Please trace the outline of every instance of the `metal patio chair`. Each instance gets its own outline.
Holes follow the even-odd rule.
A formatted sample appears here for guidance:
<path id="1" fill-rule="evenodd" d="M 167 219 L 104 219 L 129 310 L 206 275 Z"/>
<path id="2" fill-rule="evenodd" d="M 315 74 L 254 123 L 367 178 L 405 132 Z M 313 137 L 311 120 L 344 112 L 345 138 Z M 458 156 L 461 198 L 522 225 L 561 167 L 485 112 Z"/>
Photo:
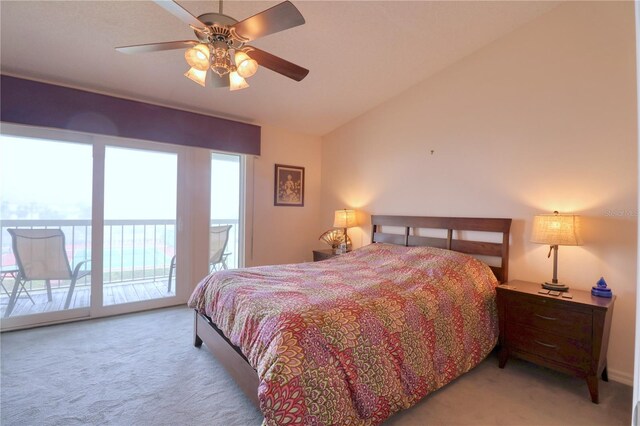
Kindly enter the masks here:
<path id="1" fill-rule="evenodd" d="M 90 260 L 80 262 L 71 269 L 65 248 L 65 235 L 61 229 L 17 229 L 7 229 L 12 238 L 12 247 L 16 261 L 18 272 L 4 317 L 8 317 L 15 306 L 16 300 L 20 292 L 24 291 L 28 295 L 25 282 L 35 280 L 42 280 L 46 281 L 48 300 L 52 302 L 51 280 L 71 280 L 64 307 L 68 310 L 77 280 L 90 274 L 91 270 L 81 270 Z"/>
<path id="2" fill-rule="evenodd" d="M 221 225 L 210 227 L 209 256 L 210 273 L 219 270 L 228 269 L 228 265 L 226 263 L 228 256 L 232 253 L 226 252 L 230 230 L 233 225 Z M 172 285 L 172 281 L 176 265 L 176 255 L 171 259 L 168 284 L 168 292 L 171 292 Z"/>

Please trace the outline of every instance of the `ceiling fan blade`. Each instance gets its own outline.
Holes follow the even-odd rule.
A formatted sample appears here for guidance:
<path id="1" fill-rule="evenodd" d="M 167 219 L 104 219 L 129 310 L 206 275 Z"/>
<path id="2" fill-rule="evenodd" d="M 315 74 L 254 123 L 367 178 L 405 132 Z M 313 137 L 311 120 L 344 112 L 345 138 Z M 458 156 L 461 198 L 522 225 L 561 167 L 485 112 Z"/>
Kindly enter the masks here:
<path id="1" fill-rule="evenodd" d="M 242 41 L 248 41 L 304 24 L 305 20 L 297 8 L 290 1 L 285 1 L 277 5 L 237 23 L 230 27 L 232 34 L 239 36 Z"/>
<path id="2" fill-rule="evenodd" d="M 205 28 L 206 25 L 181 6 L 181 5 L 174 1 L 160 0 L 154 0 L 155 3 L 187 24 L 192 26 L 196 28 Z"/>
<path id="3" fill-rule="evenodd" d="M 175 41 L 158 43 L 154 43 L 137 45 L 117 47 L 115 49 L 120 52 L 130 54 L 152 52 L 169 50 L 185 48 L 193 46 L 199 43 L 199 42 L 191 40 L 186 40 L 182 41 Z"/>
<path id="4" fill-rule="evenodd" d="M 306 77 L 309 72 L 309 70 L 287 61 L 269 53 L 251 46 L 246 48 L 245 52 L 249 57 L 257 61 L 259 65 L 297 81 L 300 81 Z"/>

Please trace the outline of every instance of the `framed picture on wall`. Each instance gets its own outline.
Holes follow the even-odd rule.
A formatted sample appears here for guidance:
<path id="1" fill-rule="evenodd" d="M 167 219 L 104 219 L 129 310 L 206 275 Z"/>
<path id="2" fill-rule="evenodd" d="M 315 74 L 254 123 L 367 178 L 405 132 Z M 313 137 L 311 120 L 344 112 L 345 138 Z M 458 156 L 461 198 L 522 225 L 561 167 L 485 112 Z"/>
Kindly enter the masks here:
<path id="1" fill-rule="evenodd" d="M 304 167 L 291 166 L 287 165 L 275 164 L 274 206 L 304 206 Z"/>

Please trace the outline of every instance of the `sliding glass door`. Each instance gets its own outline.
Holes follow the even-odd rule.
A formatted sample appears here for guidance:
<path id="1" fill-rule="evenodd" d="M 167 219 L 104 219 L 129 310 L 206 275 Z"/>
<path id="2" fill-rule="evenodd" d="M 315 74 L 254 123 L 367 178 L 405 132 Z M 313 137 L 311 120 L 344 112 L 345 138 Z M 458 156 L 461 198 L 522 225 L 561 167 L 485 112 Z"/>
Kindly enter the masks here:
<path id="1" fill-rule="evenodd" d="M 242 159 L 239 155 L 216 153 L 212 153 L 211 164 L 210 243 L 210 270 L 218 269 L 237 268 L 242 265 L 242 248 L 241 244 L 243 232 L 241 217 L 241 193 Z"/>
<path id="2" fill-rule="evenodd" d="M 103 305 L 107 306 L 176 296 L 176 281 L 175 273 L 177 170 L 177 153 L 107 146 L 105 150 L 104 205 L 103 264 Z"/>
<path id="3" fill-rule="evenodd" d="M 91 269 L 92 213 L 92 145 L 57 140 L 23 137 L 1 134 L 0 139 L 0 244 L 2 256 L 0 274 L 0 314 L 4 319 L 40 315 L 48 320 L 70 317 L 59 312 L 89 308 L 91 296 L 91 278 L 87 271 Z M 30 321 L 23 318 L 20 322 Z"/>
<path id="4" fill-rule="evenodd" d="M 3 124 L 0 139 L 0 245 L 1 249 L 0 288 L 0 328 L 4 330 L 85 317 L 97 317 L 185 303 L 194 285 L 211 269 L 228 269 L 243 266 L 243 198 L 244 158 L 239 155 L 213 153 L 209 150 L 56 130 Z M 12 237 L 14 230 L 36 230 L 27 255 L 19 256 Z M 20 273 L 30 269 L 38 273 Z"/>

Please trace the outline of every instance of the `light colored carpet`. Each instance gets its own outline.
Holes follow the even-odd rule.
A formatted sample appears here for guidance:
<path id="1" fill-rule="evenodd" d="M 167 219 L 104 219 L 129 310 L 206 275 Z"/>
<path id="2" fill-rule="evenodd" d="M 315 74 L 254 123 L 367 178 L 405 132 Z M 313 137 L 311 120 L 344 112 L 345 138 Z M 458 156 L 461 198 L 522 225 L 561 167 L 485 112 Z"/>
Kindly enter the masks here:
<path id="1" fill-rule="evenodd" d="M 192 313 L 188 308 L 178 307 L 109 318 L 7 333 L 1 335 L 0 420 L 3 425 L 220 425 L 259 425 L 263 418 L 205 348 L 197 349 L 192 346 Z M 632 389 L 621 384 L 600 382 L 601 404 L 590 403 L 585 382 L 517 360 L 510 360 L 504 370 L 498 369 L 496 357 L 492 355 L 474 370 L 426 398 L 416 406 L 391 418 L 386 424 L 395 426 L 456 424 L 461 425 L 630 425 Z"/>

